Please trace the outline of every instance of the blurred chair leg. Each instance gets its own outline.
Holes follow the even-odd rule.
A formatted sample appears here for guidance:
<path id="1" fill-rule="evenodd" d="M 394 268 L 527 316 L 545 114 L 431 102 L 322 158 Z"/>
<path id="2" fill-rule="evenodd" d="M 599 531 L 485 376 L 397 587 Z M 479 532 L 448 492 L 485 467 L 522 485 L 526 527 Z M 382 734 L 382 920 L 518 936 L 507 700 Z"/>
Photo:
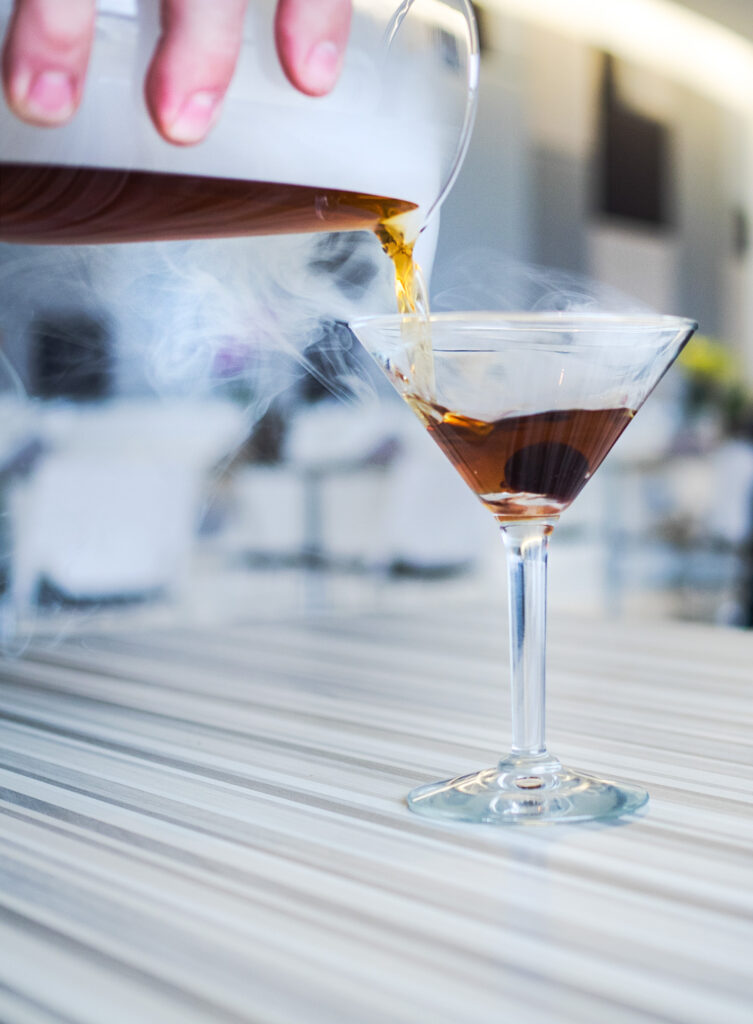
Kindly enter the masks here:
<path id="1" fill-rule="evenodd" d="M 740 625 L 744 628 L 753 628 L 753 536 L 749 535 L 748 539 L 742 547 L 740 552 L 741 574 L 741 580 L 739 588 Z"/>

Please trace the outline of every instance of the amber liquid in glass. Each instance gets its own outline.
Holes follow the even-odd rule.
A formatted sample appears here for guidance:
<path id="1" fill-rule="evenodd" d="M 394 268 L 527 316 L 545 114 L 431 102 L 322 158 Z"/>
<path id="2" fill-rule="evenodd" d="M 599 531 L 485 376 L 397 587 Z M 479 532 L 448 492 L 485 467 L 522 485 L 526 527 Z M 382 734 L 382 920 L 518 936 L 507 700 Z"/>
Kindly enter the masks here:
<path id="1" fill-rule="evenodd" d="M 556 516 L 572 502 L 601 463 L 633 417 L 635 411 L 625 408 L 588 410 L 570 409 L 504 417 L 494 421 L 474 419 L 409 395 L 407 401 L 423 420 L 433 438 L 469 486 L 500 521 Z"/>

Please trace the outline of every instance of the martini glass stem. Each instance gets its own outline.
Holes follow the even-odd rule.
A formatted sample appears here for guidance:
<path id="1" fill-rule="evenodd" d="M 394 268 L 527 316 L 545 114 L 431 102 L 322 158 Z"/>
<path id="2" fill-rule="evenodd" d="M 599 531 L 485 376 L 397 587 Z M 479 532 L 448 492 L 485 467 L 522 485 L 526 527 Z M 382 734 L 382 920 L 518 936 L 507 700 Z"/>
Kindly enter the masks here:
<path id="1" fill-rule="evenodd" d="M 529 521 L 512 523 L 501 528 L 507 556 L 509 608 L 512 728 L 512 757 L 522 760 L 545 759 L 547 755 L 545 736 L 545 686 L 547 563 L 548 541 L 553 525 L 548 522 Z"/>

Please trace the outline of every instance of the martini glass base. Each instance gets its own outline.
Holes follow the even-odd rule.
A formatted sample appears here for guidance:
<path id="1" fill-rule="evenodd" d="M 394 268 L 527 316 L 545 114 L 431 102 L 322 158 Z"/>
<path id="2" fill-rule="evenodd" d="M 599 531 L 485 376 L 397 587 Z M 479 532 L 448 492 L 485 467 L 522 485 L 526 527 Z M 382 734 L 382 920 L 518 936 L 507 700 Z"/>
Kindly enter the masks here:
<path id="1" fill-rule="evenodd" d="M 420 815 L 442 820 L 500 825 L 509 824 L 542 824 L 577 822 L 613 818 L 632 813 L 648 801 L 648 793 L 641 788 L 565 768 L 548 755 L 538 758 L 508 758 L 495 767 L 465 776 L 416 788 L 407 797 L 408 808 Z"/>

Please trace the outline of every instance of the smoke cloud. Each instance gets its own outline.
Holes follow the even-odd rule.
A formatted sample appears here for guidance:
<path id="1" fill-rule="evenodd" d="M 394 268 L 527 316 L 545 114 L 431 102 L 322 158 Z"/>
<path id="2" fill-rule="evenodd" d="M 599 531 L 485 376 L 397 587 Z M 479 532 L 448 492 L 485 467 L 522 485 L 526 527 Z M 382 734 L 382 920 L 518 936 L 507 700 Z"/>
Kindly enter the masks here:
<path id="1" fill-rule="evenodd" d="M 437 312 L 460 311 L 552 312 L 604 312 L 624 314 L 643 314 L 654 312 L 643 303 L 613 287 L 582 274 L 514 260 L 493 250 L 476 249 L 464 252 L 461 256 L 441 263 L 432 283 L 432 309 Z"/>
<path id="2" fill-rule="evenodd" d="M 29 378 L 28 351 L 30 330 L 35 320 L 79 313 L 108 323 L 115 355 L 113 389 L 128 394 L 150 391 L 159 395 L 199 395 L 231 383 L 244 386 L 264 403 L 284 388 L 277 363 L 319 372 L 306 355 L 333 322 L 343 322 L 360 312 L 392 309 L 390 269 L 373 237 L 363 232 L 342 235 L 296 236 L 86 247 L 0 247 L 0 321 L 5 351 L 25 380 Z M 344 392 L 354 382 L 340 379 L 341 372 L 348 378 L 348 360 L 338 361 L 331 352 L 329 386 Z"/>
<path id="3" fill-rule="evenodd" d="M 197 500 L 182 464 L 189 446 L 194 464 L 218 472 L 276 400 L 285 409 L 304 380 L 345 400 L 358 400 L 370 392 L 365 356 L 343 324 L 358 314 L 394 309 L 390 266 L 373 235 L 362 232 L 337 235 L 297 236 L 81 247 L 0 246 L 0 447 L 8 465 L 0 540 L 0 647 L 19 652 L 33 629 L 33 610 L 39 600 L 58 611 L 44 620 L 47 638 L 51 622 L 56 635 L 86 623 L 100 607 L 106 560 L 121 579 L 136 578 L 135 541 L 124 534 L 139 519 L 143 536 L 154 536 L 153 557 L 167 566 L 174 534 L 195 529 L 195 518 L 181 526 L 178 501 L 195 510 Z M 65 498 L 78 488 L 90 510 L 102 509 L 83 541 L 77 538 L 75 506 Z M 87 595 L 74 616 L 64 614 L 69 603 L 44 582 L 51 567 L 60 591 Z M 162 473 L 138 465 L 140 446 L 161 454 Z M 141 585 L 148 597 L 148 552 L 143 550 Z M 159 517 L 159 502 L 172 511 Z"/>

